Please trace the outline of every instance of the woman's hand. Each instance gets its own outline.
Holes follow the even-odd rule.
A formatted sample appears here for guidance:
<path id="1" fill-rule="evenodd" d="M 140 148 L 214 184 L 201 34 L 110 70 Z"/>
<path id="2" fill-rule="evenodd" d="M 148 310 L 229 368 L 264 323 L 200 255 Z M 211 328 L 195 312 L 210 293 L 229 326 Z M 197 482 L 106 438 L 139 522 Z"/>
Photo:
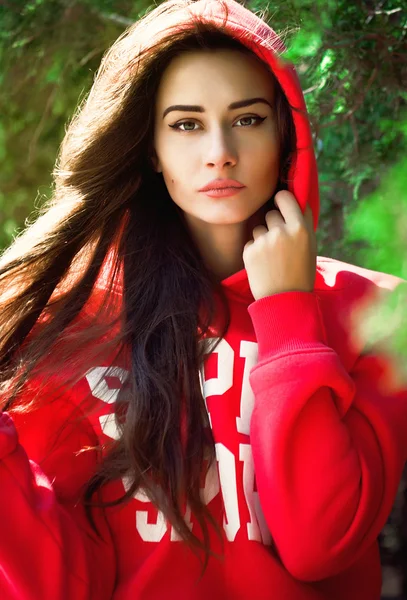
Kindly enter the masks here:
<path id="1" fill-rule="evenodd" d="M 255 300 L 271 295 L 288 291 L 313 291 L 316 273 L 317 248 L 316 237 L 314 232 L 312 210 L 307 204 L 304 216 L 293 194 L 285 190 L 278 192 L 275 197 L 275 202 L 281 212 L 272 209 L 265 215 L 267 226 L 258 226 L 253 229 L 253 240 L 248 241 L 244 246 L 243 259 L 247 273 L 250 287 Z"/>

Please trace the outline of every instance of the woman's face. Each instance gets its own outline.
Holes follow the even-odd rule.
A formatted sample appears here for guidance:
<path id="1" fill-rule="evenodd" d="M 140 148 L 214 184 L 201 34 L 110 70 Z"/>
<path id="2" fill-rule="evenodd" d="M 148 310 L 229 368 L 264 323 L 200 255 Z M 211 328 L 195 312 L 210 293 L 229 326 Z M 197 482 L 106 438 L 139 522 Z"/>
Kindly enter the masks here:
<path id="1" fill-rule="evenodd" d="M 277 184 L 279 167 L 278 142 L 273 104 L 274 88 L 272 76 L 255 58 L 234 50 L 223 49 L 214 51 L 194 51 L 174 58 L 162 76 L 156 100 L 154 131 L 154 164 L 157 171 L 161 172 L 171 198 L 182 210 L 190 224 L 199 221 L 214 225 L 242 223 L 251 217 L 272 196 Z M 239 193 L 225 197 L 211 197 L 199 190 L 211 181 L 220 178 L 228 178 L 236 180 L 245 186 Z M 230 109 L 229 104 L 255 98 L 263 98 L 264 102 L 257 101 L 250 105 Z M 190 105 L 185 108 L 167 111 L 173 105 Z M 193 110 L 191 105 L 199 106 L 199 111 Z"/>

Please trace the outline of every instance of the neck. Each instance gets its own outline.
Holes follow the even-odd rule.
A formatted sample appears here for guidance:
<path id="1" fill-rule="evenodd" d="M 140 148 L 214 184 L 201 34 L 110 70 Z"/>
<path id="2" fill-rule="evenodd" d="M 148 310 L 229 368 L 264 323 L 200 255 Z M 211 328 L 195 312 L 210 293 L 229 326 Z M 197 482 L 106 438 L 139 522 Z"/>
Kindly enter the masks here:
<path id="1" fill-rule="evenodd" d="M 252 233 L 255 226 L 265 224 L 265 214 L 270 208 L 264 205 L 246 221 L 232 224 L 212 224 L 186 216 L 188 226 L 207 267 L 215 276 L 218 282 L 222 282 L 221 281 L 244 268 L 243 254 L 243 250 L 246 243 L 253 238 Z"/>

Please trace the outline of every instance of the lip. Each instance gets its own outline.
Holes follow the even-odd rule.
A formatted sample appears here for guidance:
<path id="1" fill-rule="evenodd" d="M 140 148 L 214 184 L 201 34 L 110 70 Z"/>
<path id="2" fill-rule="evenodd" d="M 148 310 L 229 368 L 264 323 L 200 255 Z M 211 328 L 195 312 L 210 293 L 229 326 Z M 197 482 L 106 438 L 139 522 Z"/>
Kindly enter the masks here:
<path id="1" fill-rule="evenodd" d="M 199 189 L 200 192 L 211 191 L 221 189 L 240 189 L 246 186 L 236 180 L 230 179 L 216 179 L 211 181 L 203 187 Z"/>
<path id="2" fill-rule="evenodd" d="M 232 196 L 238 194 L 242 191 L 245 186 L 237 188 L 238 187 L 226 187 L 214 189 L 210 189 L 203 192 L 206 195 L 213 198 L 220 198 Z"/>

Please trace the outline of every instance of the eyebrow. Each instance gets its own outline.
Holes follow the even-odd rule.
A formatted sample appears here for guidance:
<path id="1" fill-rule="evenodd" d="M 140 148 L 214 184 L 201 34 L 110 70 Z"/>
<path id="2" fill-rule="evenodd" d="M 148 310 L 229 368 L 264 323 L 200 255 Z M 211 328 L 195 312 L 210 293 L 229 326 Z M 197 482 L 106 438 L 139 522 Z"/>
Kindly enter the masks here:
<path id="1" fill-rule="evenodd" d="M 167 114 L 172 111 L 176 111 L 197 112 L 202 113 L 206 111 L 202 106 L 196 105 L 172 105 L 165 109 L 163 113 L 163 120 Z M 272 106 L 269 101 L 264 98 L 260 97 L 248 99 L 237 101 L 232 103 L 228 106 L 228 110 L 236 109 L 248 106 L 253 104 L 260 103 L 268 104 L 271 108 Z"/>

